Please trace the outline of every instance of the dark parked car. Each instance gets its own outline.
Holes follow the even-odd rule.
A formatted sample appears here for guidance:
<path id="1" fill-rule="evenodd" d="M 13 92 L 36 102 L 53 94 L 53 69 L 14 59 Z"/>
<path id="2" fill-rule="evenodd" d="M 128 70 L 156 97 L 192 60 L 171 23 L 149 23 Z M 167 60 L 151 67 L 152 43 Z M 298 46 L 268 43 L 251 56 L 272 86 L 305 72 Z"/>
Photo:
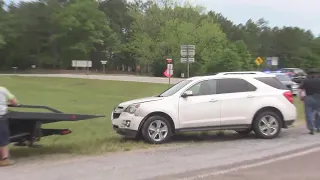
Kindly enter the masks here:
<path id="1" fill-rule="evenodd" d="M 299 68 L 284 68 L 280 69 L 280 72 L 285 73 L 293 80 L 291 81 L 293 81 L 297 83 L 300 83 L 305 79 L 307 75 L 305 71 Z"/>
<path id="2" fill-rule="evenodd" d="M 279 71 L 265 71 L 265 73 L 270 74 L 274 74 L 276 78 L 277 79 L 286 86 L 287 86 L 287 88 L 291 90 L 293 95 L 298 95 L 299 91 L 299 84 L 293 81 L 287 73 L 282 73 Z"/>
<path id="3" fill-rule="evenodd" d="M 299 91 L 299 84 L 293 81 L 292 80 L 287 74 L 283 73 L 275 73 L 277 79 L 283 83 L 285 85 L 292 91 L 292 94 L 297 95 L 298 95 Z"/>

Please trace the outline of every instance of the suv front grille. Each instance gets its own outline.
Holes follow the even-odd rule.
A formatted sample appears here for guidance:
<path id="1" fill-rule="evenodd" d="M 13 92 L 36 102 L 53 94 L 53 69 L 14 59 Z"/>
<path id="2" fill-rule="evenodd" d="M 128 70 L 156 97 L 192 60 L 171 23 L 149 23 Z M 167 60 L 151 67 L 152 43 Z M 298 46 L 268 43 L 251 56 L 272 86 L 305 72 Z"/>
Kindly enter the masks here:
<path id="1" fill-rule="evenodd" d="M 119 118 L 119 117 L 123 110 L 123 107 L 119 106 L 117 107 L 115 107 L 113 113 L 113 119 L 115 119 Z"/>
<path id="2" fill-rule="evenodd" d="M 119 118 L 119 117 L 121 113 L 113 113 L 113 119 L 115 119 Z"/>

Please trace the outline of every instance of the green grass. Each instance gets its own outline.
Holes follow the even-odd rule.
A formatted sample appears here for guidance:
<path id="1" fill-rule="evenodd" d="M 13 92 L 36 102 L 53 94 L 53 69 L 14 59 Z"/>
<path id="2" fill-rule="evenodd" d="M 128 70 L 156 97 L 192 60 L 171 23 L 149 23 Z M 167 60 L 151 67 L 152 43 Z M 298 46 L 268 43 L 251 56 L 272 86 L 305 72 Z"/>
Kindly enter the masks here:
<path id="1" fill-rule="evenodd" d="M 53 136 L 44 138 L 38 143 L 45 147 L 36 149 L 30 148 L 12 147 L 11 151 L 14 157 L 24 157 L 42 154 L 93 154 L 117 151 L 126 151 L 139 148 L 153 147 L 141 141 L 126 140 L 122 138 L 112 130 L 110 114 L 114 107 L 121 102 L 136 98 L 155 95 L 160 93 L 169 86 L 165 84 L 158 84 L 114 81 L 92 80 L 60 78 L 54 78 L 16 77 L 18 76 L 6 77 L 2 76 L 0 79 L 1 85 L 7 87 L 10 91 L 16 95 L 21 104 L 33 104 L 49 106 L 68 113 L 99 114 L 107 115 L 106 117 L 97 119 L 74 122 L 63 122 L 46 125 L 43 127 L 64 128 L 70 128 L 74 133 L 64 136 Z M 299 113 L 299 118 L 303 119 L 302 105 L 297 99 L 296 101 Z"/>
<path id="2" fill-rule="evenodd" d="M 49 106 L 68 113 L 99 114 L 107 115 L 106 117 L 97 119 L 74 122 L 64 122 L 51 124 L 43 127 L 66 128 L 70 128 L 74 133 L 64 136 L 54 136 L 43 138 L 39 143 L 45 147 L 36 149 L 12 147 L 12 154 L 15 156 L 26 156 L 40 154 L 62 153 L 83 154 L 90 154 L 115 151 L 125 151 L 137 148 L 142 148 L 151 147 L 145 143 L 123 139 L 112 130 L 110 114 L 114 107 L 121 102 L 136 98 L 155 95 L 166 89 L 169 85 L 161 84 L 140 83 L 130 82 L 111 81 L 57 78 L 10 77 L 0 77 L 1 85 L 7 87 L 10 91 L 16 95 L 21 104 L 33 104 Z"/>

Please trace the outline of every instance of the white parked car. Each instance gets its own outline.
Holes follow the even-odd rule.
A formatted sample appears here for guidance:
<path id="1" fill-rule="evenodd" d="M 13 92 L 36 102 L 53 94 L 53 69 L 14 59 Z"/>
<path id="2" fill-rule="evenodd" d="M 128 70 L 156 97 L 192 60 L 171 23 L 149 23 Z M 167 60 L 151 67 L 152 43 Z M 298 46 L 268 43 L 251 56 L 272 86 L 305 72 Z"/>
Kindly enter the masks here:
<path id="1" fill-rule="evenodd" d="M 120 134 L 129 137 L 135 137 L 141 133 L 142 137 L 148 142 L 158 144 L 166 142 L 177 132 L 203 131 L 216 130 L 234 130 L 241 134 L 249 134 L 252 130 L 258 138 L 269 139 L 277 137 L 283 128 L 287 128 L 294 123 L 297 117 L 296 108 L 293 102 L 293 96 L 290 90 L 272 75 L 261 73 L 220 73 L 215 75 L 198 77 L 194 77 L 181 81 L 157 96 L 145 98 L 124 102 L 115 107 L 111 115 L 112 123 L 114 130 Z"/>

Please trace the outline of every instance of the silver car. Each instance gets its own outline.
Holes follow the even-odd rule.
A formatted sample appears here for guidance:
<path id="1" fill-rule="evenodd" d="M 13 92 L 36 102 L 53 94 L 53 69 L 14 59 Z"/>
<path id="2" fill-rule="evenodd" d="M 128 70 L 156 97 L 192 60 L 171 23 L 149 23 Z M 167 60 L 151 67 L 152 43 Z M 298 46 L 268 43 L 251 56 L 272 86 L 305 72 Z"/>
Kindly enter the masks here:
<path id="1" fill-rule="evenodd" d="M 283 83 L 285 85 L 292 91 L 293 95 L 298 95 L 299 91 L 299 84 L 293 81 L 292 80 L 289 76 L 290 75 L 288 75 L 284 73 L 273 73 L 275 74 L 277 79 Z"/>

